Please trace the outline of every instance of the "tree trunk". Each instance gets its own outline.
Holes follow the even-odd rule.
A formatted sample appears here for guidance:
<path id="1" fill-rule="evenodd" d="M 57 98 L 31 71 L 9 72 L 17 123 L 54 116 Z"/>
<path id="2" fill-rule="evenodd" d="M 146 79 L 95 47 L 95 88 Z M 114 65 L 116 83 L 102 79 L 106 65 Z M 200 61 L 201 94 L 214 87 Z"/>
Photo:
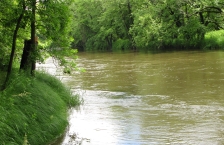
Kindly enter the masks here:
<path id="1" fill-rule="evenodd" d="M 129 32 L 129 31 L 131 27 L 131 25 L 135 24 L 134 23 L 134 19 L 132 15 L 131 5 L 130 0 L 126 1 L 128 2 L 127 8 L 128 7 L 129 21 L 128 31 L 129 41 L 131 42 L 132 48 L 130 48 L 134 51 L 136 51 L 137 50 L 135 41 L 133 37 Z"/>
<path id="2" fill-rule="evenodd" d="M 22 69 L 23 70 L 27 70 L 31 67 L 31 63 L 29 62 L 31 62 L 29 58 L 31 49 L 31 40 L 26 40 L 25 39 L 24 44 L 23 52 L 20 65 L 20 71 Z"/>
<path id="3" fill-rule="evenodd" d="M 35 20 L 36 8 L 36 0 L 32 0 L 32 11 L 31 26 L 31 75 L 35 75 L 35 72 L 34 72 L 36 68 L 36 58 L 35 54 L 36 48 L 36 28 L 35 24 L 36 18 Z"/>

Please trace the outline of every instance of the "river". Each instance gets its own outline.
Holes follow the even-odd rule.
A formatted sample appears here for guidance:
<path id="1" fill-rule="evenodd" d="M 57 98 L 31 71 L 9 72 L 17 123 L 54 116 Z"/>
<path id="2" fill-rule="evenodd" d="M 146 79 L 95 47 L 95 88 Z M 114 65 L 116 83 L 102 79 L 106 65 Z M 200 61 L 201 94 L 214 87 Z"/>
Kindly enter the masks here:
<path id="1" fill-rule="evenodd" d="M 87 72 L 76 72 L 70 76 L 60 74 L 50 61 L 41 66 L 47 67 L 50 73 L 57 75 L 64 83 L 70 87 L 75 94 L 79 94 L 83 98 L 84 102 L 80 107 L 70 110 L 69 125 L 66 135 L 58 144 L 65 145 L 72 145 L 76 144 L 89 145 L 159 145 L 169 144 L 176 145 L 182 144 L 185 145 L 219 145 L 224 144 L 224 52 L 220 51 L 205 52 L 191 51 L 189 52 L 177 52 L 152 54 L 132 53 L 78 53 L 77 65 L 85 69 Z"/>

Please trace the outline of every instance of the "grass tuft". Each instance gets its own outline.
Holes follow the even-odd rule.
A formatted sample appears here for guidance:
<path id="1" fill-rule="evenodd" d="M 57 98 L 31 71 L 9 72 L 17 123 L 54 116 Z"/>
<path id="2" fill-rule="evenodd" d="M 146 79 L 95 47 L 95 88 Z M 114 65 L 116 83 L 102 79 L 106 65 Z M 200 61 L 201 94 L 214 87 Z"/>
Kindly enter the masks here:
<path id="1" fill-rule="evenodd" d="M 35 77 L 29 77 L 22 73 L 12 76 L 9 82 L 7 89 L 0 93 L 0 113 L 1 111 L 0 120 L 0 144 L 20 145 L 24 144 L 39 145 L 48 144 L 59 136 L 64 133 L 65 129 L 68 124 L 67 118 L 68 114 L 67 113 L 68 107 L 74 106 L 79 104 L 79 100 L 78 96 L 73 96 L 68 88 L 63 85 L 60 80 L 48 74 L 44 73 L 37 72 Z"/>

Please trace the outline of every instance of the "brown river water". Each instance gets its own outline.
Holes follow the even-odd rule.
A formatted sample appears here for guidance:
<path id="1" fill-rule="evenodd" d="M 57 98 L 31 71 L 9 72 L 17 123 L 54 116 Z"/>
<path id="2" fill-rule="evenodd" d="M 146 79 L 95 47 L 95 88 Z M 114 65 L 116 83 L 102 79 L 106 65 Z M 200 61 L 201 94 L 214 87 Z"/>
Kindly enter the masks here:
<path id="1" fill-rule="evenodd" d="M 82 105 L 76 108 L 70 109 L 69 125 L 64 137 L 58 141 L 57 145 L 74 145 L 78 144 L 83 145 L 163 145 L 168 144 L 177 145 L 181 144 L 186 145 L 220 145 L 224 144 L 224 51 L 202 52 L 192 51 L 190 52 L 177 52 L 152 54 L 130 53 L 78 53 L 77 65 L 85 69 L 85 73 L 77 72 L 70 76 L 67 76 L 60 73 L 60 69 L 57 69 L 50 59 L 45 64 L 38 65 L 38 68 L 47 68 L 47 71 L 59 77 L 66 85 L 70 87 L 75 94 L 79 94 L 84 101 Z"/>

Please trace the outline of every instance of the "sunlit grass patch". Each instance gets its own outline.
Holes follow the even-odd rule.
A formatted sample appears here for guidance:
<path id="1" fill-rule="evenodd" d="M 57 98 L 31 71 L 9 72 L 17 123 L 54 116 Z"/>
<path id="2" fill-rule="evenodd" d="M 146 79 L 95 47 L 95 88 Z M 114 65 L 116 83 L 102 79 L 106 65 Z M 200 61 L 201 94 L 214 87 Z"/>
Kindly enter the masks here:
<path id="1" fill-rule="evenodd" d="M 26 75 L 21 73 L 11 78 L 7 89 L 0 93 L 0 134 L 0 144 L 16 144 L 20 145 L 24 144 L 25 139 L 31 145 L 39 144 L 38 145 L 46 144 L 50 142 L 63 133 L 65 129 L 68 124 L 67 117 L 67 108 L 79 104 L 79 100 L 78 96 L 73 96 L 68 88 L 65 87 L 59 80 L 52 76 L 48 74 L 42 73 L 37 72 L 36 77 L 29 77 Z"/>
<path id="2" fill-rule="evenodd" d="M 206 32 L 204 44 L 204 49 L 224 49 L 224 30 L 220 30 L 216 31 L 212 31 L 207 33 Z"/>

